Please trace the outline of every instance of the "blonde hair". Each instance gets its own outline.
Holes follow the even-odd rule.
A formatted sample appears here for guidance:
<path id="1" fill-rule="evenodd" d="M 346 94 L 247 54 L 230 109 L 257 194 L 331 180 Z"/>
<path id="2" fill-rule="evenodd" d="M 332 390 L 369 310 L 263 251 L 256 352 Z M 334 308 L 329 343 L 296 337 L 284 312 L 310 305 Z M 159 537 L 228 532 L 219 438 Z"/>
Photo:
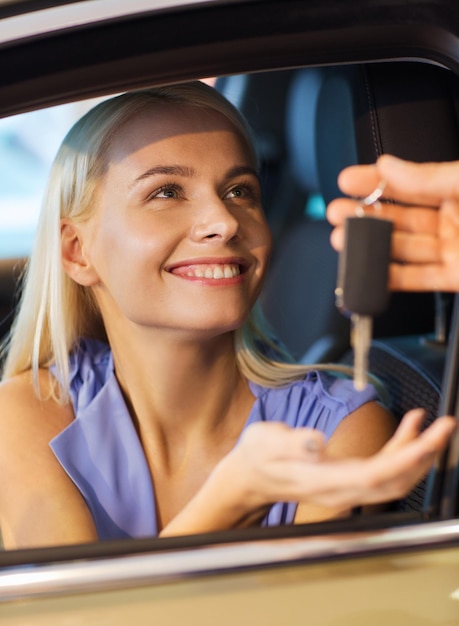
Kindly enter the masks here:
<path id="1" fill-rule="evenodd" d="M 38 392 L 38 370 L 53 365 L 58 386 L 54 396 L 62 402 L 69 399 L 69 355 L 83 335 L 106 340 L 101 317 L 90 290 L 77 284 L 64 272 L 61 260 L 60 222 L 63 217 L 82 222 L 90 217 L 96 187 L 107 165 L 107 155 L 112 139 L 122 125 L 159 102 L 174 102 L 217 111 L 229 119 L 238 133 L 242 136 L 255 163 L 257 159 L 247 124 L 238 111 L 216 90 L 200 82 L 190 83 L 126 93 L 100 103 L 80 119 L 67 134 L 54 160 L 45 193 L 34 246 L 24 277 L 19 310 L 8 339 L 2 350 L 7 353 L 2 378 L 8 378 L 30 369 Z M 295 364 L 280 347 L 264 324 L 259 311 L 255 308 L 242 328 L 234 332 L 236 356 L 241 373 L 250 380 L 266 386 L 279 387 L 299 379 L 316 366 L 302 366 Z M 349 373 L 349 368 L 322 364 L 321 369 L 332 369 Z M 266 355 L 266 346 L 275 358 Z"/>

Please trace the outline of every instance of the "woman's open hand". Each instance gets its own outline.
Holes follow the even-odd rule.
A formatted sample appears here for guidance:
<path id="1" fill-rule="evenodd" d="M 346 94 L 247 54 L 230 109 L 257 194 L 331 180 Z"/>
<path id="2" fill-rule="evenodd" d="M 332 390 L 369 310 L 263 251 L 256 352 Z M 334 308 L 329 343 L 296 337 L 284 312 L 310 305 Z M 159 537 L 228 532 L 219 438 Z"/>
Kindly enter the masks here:
<path id="1" fill-rule="evenodd" d="M 205 532 L 244 526 L 260 520 L 269 505 L 278 501 L 293 501 L 343 511 L 357 506 L 386 502 L 403 497 L 423 478 L 445 446 L 455 427 L 455 420 L 451 417 L 440 417 L 428 428 L 420 434 L 424 413 L 420 408 L 407 413 L 393 436 L 380 451 L 366 458 L 338 458 L 328 455 L 329 446 L 318 431 L 307 429 L 292 429 L 280 423 L 262 422 L 253 424 L 245 430 L 238 444 L 217 466 L 199 492 L 182 511 L 162 532 L 161 536 Z"/>
<path id="2" fill-rule="evenodd" d="M 418 432 L 425 414 L 420 408 L 406 414 L 395 434 L 379 452 L 367 458 L 335 459 L 327 455 L 327 446 L 318 432 L 307 429 L 290 429 L 284 425 L 273 423 L 258 423 L 248 428 L 239 445 L 232 453 L 238 457 L 237 471 L 239 479 L 246 482 L 247 500 L 254 508 L 270 502 L 283 501 L 307 502 L 317 505 L 339 509 L 349 509 L 355 506 L 385 502 L 403 497 L 422 479 L 432 466 L 438 454 L 442 451 L 454 429 L 455 419 L 448 417 L 441 417 L 423 433 Z"/>

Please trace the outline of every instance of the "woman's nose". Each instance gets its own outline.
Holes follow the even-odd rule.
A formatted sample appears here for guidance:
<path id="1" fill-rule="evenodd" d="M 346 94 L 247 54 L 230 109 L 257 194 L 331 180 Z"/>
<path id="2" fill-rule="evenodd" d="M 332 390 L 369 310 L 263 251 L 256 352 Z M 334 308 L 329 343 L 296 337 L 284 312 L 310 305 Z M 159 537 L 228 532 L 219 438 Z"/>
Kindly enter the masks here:
<path id="1" fill-rule="evenodd" d="M 238 235 L 239 227 L 239 222 L 223 200 L 219 199 L 206 203 L 206 206 L 202 206 L 198 209 L 196 221 L 192 228 L 191 237 L 196 241 L 203 241 L 213 239 L 225 241 L 229 241 Z"/>

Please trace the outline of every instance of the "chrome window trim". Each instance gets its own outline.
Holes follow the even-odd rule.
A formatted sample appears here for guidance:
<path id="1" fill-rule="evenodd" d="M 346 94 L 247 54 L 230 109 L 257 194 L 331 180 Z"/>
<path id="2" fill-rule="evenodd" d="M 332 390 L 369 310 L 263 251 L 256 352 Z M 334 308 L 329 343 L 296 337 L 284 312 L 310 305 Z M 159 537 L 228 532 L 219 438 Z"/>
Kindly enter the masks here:
<path id="1" fill-rule="evenodd" d="M 417 548 L 424 549 L 459 544 L 459 520 L 445 521 L 390 528 L 376 531 L 331 535 L 238 542 L 212 545 L 196 548 L 60 563 L 24 564 L 6 567 L 0 571 L 0 602 L 29 598 L 51 596 L 156 584 L 188 579 L 208 574 L 222 573 L 258 567 L 302 563 L 379 554 L 389 551 L 401 551 Z"/>
<path id="2" fill-rule="evenodd" d="M 216 4 L 218 0 L 128 0 L 88 0 L 79 3 L 61 5 L 9 17 L 0 20 L 0 44 L 23 39 L 56 31 L 69 29 L 87 24 L 93 24 L 103 21 L 130 16 L 134 16 L 143 12 L 147 12 L 195 6 L 206 4 Z"/>

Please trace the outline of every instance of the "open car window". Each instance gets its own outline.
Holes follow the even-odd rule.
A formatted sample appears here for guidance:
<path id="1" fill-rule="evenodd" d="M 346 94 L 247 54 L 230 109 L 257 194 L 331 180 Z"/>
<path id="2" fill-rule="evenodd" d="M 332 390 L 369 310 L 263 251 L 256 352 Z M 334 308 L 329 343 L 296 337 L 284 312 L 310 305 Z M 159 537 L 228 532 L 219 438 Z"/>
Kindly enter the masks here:
<path id="1" fill-rule="evenodd" d="M 443 114 L 454 94 L 452 75 L 445 70 L 415 63 L 313 68 L 227 76 L 209 81 L 242 111 L 251 126 L 261 166 L 263 204 L 274 238 L 274 252 L 265 287 L 260 299 L 261 307 L 276 336 L 297 361 L 308 364 L 334 362 L 352 366 L 349 320 L 336 309 L 334 295 L 338 257 L 329 244 L 330 226 L 325 219 L 325 205 L 339 193 L 335 179 L 342 168 L 355 162 L 373 162 L 381 148 L 377 140 L 372 146 L 367 136 L 372 132 L 374 110 L 391 106 L 391 112 L 379 129 L 380 141 L 392 141 L 394 153 L 400 148 L 390 133 L 401 125 L 415 137 L 420 120 L 443 119 L 430 127 L 411 149 L 412 158 L 422 150 L 428 155 L 435 145 L 437 158 L 450 158 L 456 148 L 449 131 L 455 122 Z M 395 294 L 387 311 L 375 321 L 374 343 L 370 355 L 370 370 L 382 381 L 387 393 L 384 399 L 398 421 L 408 409 L 421 403 L 428 412 L 426 423 L 433 421 L 437 414 L 447 342 L 436 335 L 439 307 L 443 307 L 443 326 L 448 325 L 451 313 L 450 296 L 440 299 L 435 293 L 421 294 Z M 6 261 L 29 256 L 42 195 L 51 162 L 62 139 L 70 127 L 97 99 L 14 116 L 0 121 L 0 157 L 4 174 L 0 188 L 0 254 Z M 6 334 L 11 321 L 16 294 L 10 274 L 19 275 L 14 265 L 5 264 L 3 277 L 2 334 Z M 426 513 L 424 501 L 427 486 L 424 481 L 413 493 L 389 507 L 393 512 L 421 518 Z M 373 87 L 372 102 L 364 109 L 363 90 Z M 424 75 L 431 79 L 430 92 L 423 85 Z M 411 96 L 411 103 L 406 101 L 402 87 Z M 403 144 L 405 138 L 399 142 L 407 157 L 411 157 Z M 408 384 L 400 386 L 399 380 L 406 380 Z"/>
<path id="2" fill-rule="evenodd" d="M 99 100 L 91 100 L 36 111 L 0 119 L 0 166 L 2 173 L 0 180 L 0 259 L 27 257 L 32 248 L 36 224 L 47 179 L 51 165 L 59 146 L 67 132 L 76 120 Z"/>

